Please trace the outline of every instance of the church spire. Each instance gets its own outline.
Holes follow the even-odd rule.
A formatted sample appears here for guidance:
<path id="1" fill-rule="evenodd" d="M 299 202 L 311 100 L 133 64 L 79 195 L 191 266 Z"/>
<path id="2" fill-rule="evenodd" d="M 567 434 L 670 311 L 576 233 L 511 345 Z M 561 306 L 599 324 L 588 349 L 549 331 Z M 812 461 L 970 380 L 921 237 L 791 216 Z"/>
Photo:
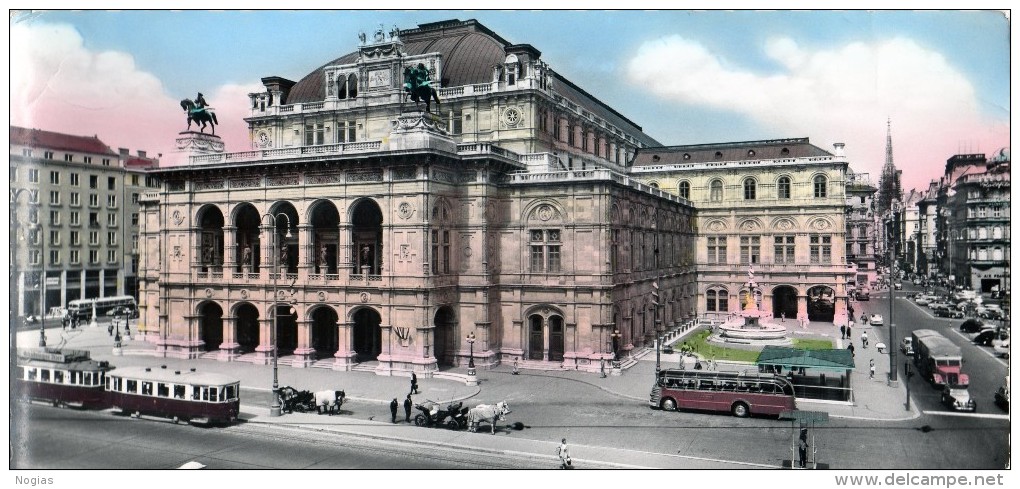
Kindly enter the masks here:
<path id="1" fill-rule="evenodd" d="M 877 211 L 881 214 L 890 209 L 893 201 L 901 199 L 900 171 L 896 169 L 893 159 L 893 155 L 891 129 L 891 119 L 887 119 L 887 134 L 885 163 L 883 167 L 880 179 L 877 206 Z"/>

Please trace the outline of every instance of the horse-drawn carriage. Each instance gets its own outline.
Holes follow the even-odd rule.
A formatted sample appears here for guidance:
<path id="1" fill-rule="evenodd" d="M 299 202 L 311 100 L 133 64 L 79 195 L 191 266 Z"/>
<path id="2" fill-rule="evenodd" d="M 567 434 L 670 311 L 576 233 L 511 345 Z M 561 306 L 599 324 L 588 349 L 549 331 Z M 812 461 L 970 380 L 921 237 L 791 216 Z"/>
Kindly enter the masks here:
<path id="1" fill-rule="evenodd" d="M 506 401 L 502 401 L 493 405 L 481 404 L 469 410 L 466 415 L 469 425 L 469 432 L 476 432 L 480 423 L 484 421 L 490 425 L 491 433 L 495 435 L 496 427 L 496 422 L 504 420 L 511 411 Z"/>
<path id="2" fill-rule="evenodd" d="M 327 413 L 331 415 L 338 412 L 345 398 L 345 392 L 341 390 L 330 390 L 315 392 L 304 390 L 298 390 L 290 386 L 283 386 L 278 390 L 283 412 L 287 413 L 298 412 L 310 412 L 314 411 L 320 414 Z"/>
<path id="3" fill-rule="evenodd" d="M 452 430 L 462 429 L 468 426 L 467 415 L 469 408 L 463 407 L 463 402 L 451 403 L 444 410 L 441 405 L 433 401 L 425 401 L 427 402 L 416 404 L 415 408 L 422 412 L 415 416 L 415 426 L 439 427 L 442 426 Z"/>

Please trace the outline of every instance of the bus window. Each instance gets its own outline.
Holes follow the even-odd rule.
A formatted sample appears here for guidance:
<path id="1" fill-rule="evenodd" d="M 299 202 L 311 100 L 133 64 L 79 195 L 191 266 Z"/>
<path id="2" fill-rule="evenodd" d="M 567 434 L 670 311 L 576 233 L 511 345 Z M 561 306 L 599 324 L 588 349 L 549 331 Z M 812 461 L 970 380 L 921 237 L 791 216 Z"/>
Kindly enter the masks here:
<path id="1" fill-rule="evenodd" d="M 54 383 L 60 383 L 60 384 L 64 383 L 64 371 L 59 370 L 55 370 L 53 373 L 53 379 Z"/>
<path id="2" fill-rule="evenodd" d="M 153 382 L 143 381 L 141 385 L 141 394 L 144 395 L 151 396 L 153 392 L 153 387 L 152 383 Z"/>
<path id="3" fill-rule="evenodd" d="M 714 381 L 710 380 L 700 380 L 699 390 L 713 390 L 715 386 Z"/>
<path id="4" fill-rule="evenodd" d="M 179 385 L 175 384 L 173 387 L 173 397 L 177 399 L 185 399 L 185 385 Z"/>
<path id="5" fill-rule="evenodd" d="M 33 381 L 37 379 L 38 373 L 38 369 L 34 367 L 27 369 L 27 380 Z"/>
<path id="6" fill-rule="evenodd" d="M 50 371 L 47 369 L 40 369 L 40 380 L 43 382 L 49 382 L 50 380 Z"/>
<path id="7" fill-rule="evenodd" d="M 157 397 L 170 397 L 170 388 L 168 384 L 162 383 L 157 383 Z"/>

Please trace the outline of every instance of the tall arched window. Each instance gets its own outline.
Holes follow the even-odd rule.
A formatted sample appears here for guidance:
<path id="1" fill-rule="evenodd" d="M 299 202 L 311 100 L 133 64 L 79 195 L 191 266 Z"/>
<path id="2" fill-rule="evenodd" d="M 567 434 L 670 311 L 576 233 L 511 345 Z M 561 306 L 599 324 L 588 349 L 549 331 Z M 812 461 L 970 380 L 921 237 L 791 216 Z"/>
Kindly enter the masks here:
<path id="1" fill-rule="evenodd" d="M 745 200 L 756 200 L 756 184 L 753 178 L 750 177 L 745 179 L 743 183 L 744 195 Z"/>
<path id="2" fill-rule="evenodd" d="M 813 179 L 814 185 L 814 198 L 823 198 L 827 197 L 827 180 L 823 175 L 818 175 Z"/>
<path id="3" fill-rule="evenodd" d="M 708 290 L 706 293 L 706 310 L 710 312 L 716 311 L 717 298 L 717 294 L 715 290 Z"/>
<path id="4" fill-rule="evenodd" d="M 706 293 L 706 311 L 711 312 L 728 312 L 728 292 L 724 289 L 709 289 Z"/>
<path id="5" fill-rule="evenodd" d="M 690 199 L 690 183 L 686 181 L 682 181 L 678 186 L 679 194 L 682 198 L 686 199 Z"/>
<path id="6" fill-rule="evenodd" d="M 783 176 L 778 179 L 777 185 L 778 199 L 791 199 L 791 181 L 789 177 Z"/>
<path id="7" fill-rule="evenodd" d="M 718 202 L 722 201 L 723 193 L 723 186 L 721 180 L 713 180 L 710 185 L 710 200 L 714 202 Z"/>

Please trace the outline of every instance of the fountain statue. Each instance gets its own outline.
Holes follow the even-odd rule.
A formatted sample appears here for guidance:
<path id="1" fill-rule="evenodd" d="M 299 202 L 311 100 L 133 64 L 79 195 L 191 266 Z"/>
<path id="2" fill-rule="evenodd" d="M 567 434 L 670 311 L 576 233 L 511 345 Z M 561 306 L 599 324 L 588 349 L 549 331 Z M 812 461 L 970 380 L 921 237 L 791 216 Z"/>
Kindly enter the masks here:
<path id="1" fill-rule="evenodd" d="M 757 297 L 758 285 L 754 278 L 753 266 L 748 267 L 748 280 L 746 284 L 748 291 L 743 303 L 743 307 L 738 317 L 730 320 L 719 326 L 719 339 L 724 341 L 741 340 L 761 341 L 766 340 L 776 340 L 788 342 L 785 327 L 767 320 L 763 320 L 763 312 L 758 308 Z"/>

